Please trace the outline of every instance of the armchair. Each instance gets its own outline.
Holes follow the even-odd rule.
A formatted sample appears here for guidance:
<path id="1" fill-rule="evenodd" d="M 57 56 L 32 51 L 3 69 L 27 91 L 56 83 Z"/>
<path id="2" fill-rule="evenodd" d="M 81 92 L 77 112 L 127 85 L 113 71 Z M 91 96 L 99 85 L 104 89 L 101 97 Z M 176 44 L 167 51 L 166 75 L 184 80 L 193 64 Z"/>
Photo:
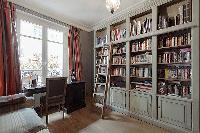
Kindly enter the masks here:
<path id="1" fill-rule="evenodd" d="M 46 121 L 47 125 L 48 123 L 48 115 L 50 112 L 52 107 L 56 107 L 56 109 L 58 109 L 60 111 L 62 107 L 63 113 L 63 118 L 64 120 L 64 116 L 65 108 L 64 110 L 65 99 L 65 95 L 66 91 L 65 90 L 67 78 L 65 77 L 57 77 L 55 78 L 46 78 L 46 96 L 45 107 Z"/>

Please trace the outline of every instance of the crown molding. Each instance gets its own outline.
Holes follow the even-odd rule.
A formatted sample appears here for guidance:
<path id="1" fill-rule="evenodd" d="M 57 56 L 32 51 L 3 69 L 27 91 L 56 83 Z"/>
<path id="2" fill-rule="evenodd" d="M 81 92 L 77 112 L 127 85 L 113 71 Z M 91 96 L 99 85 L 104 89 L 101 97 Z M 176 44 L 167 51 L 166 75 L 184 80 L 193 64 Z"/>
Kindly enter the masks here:
<path id="1" fill-rule="evenodd" d="M 37 6 L 31 5 L 25 5 L 23 1 L 17 0 L 19 1 L 13 0 L 7 0 L 9 1 L 24 7 L 37 12 L 39 13 L 47 16 L 58 20 L 63 22 L 67 24 L 78 28 L 82 30 L 87 31 L 89 32 L 93 30 L 91 26 L 89 25 L 87 25 L 80 23 L 77 22 L 62 16 L 54 13 L 50 11 L 38 8 Z"/>
<path id="2" fill-rule="evenodd" d="M 153 6 L 159 6 L 168 2 L 173 1 L 171 0 L 144 0 L 139 3 L 133 6 L 131 6 L 113 15 L 109 17 L 107 17 L 103 19 L 97 23 L 93 25 L 91 25 L 92 29 L 95 30 L 101 29 L 107 27 L 109 25 L 111 25 L 117 22 L 119 22 L 126 19 L 128 17 L 134 16 L 136 15 L 152 9 Z"/>
<path id="3" fill-rule="evenodd" d="M 36 6 L 30 5 L 26 5 L 26 8 L 28 8 L 32 10 L 36 11 L 47 16 L 49 16 L 56 19 L 60 21 L 62 21 L 68 24 L 76 27 L 88 32 L 92 32 L 90 31 L 101 29 L 120 21 L 124 20 L 128 17 L 134 16 L 141 13 L 152 9 L 153 6 L 158 6 L 164 4 L 168 2 L 172 1 L 174 0 L 142 0 L 141 2 L 135 5 L 129 7 L 123 10 L 118 12 L 115 14 L 111 16 L 108 16 L 104 18 L 97 23 L 93 25 L 88 25 L 81 23 L 79 23 L 77 22 L 62 16 L 51 12 L 50 11 L 46 11 L 41 9 Z M 9 0 L 7 1 L 9 1 L 19 5 L 24 6 L 23 1 Z"/>

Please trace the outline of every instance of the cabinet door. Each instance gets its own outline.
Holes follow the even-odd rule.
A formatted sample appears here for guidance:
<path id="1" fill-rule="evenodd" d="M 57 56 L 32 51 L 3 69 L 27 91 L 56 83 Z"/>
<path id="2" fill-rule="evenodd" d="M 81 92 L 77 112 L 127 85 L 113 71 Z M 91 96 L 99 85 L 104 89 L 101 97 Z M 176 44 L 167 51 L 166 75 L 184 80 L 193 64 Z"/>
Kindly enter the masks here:
<path id="1" fill-rule="evenodd" d="M 126 99 L 125 101 L 126 96 L 126 92 L 122 90 L 113 88 L 111 90 L 111 101 L 110 99 L 111 103 L 111 106 L 117 107 L 118 108 L 125 109 L 126 103 Z"/>
<path id="2" fill-rule="evenodd" d="M 171 124 L 184 128 L 191 129 L 191 102 L 177 100 L 175 99 L 171 99 L 160 97 L 158 99 L 158 119 Z"/>
<path id="3" fill-rule="evenodd" d="M 147 116 L 151 116 L 151 108 L 152 110 L 151 105 L 152 101 L 151 99 L 151 95 L 145 94 L 134 92 L 130 92 L 130 112 L 133 113 L 134 113 Z"/>

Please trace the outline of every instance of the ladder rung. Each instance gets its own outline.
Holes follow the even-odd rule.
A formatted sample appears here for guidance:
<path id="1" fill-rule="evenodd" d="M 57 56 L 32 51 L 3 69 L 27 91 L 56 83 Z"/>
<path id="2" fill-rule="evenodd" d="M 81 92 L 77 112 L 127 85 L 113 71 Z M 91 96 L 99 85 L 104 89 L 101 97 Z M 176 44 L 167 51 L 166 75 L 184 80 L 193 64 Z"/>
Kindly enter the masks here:
<path id="1" fill-rule="evenodd" d="M 103 108 L 103 104 L 97 103 L 95 103 L 95 106 L 98 107 Z"/>
<path id="2" fill-rule="evenodd" d="M 93 93 L 93 97 L 95 95 L 101 96 L 104 96 L 104 93 Z"/>

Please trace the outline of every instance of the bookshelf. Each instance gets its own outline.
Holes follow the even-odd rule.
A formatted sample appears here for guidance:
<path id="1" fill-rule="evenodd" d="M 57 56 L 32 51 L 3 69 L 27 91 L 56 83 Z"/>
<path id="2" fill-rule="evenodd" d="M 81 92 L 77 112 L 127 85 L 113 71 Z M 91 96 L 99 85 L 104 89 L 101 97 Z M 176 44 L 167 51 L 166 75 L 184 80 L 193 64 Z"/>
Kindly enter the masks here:
<path id="1" fill-rule="evenodd" d="M 199 71 L 199 44 L 199 17 L 199 1 L 193 0 L 156 0 L 153 2 L 148 2 L 143 5 L 144 7 L 132 9 L 134 11 L 128 13 L 121 18 L 111 19 L 106 25 L 109 35 L 107 44 L 109 45 L 111 54 L 109 58 L 110 62 L 109 68 L 110 86 L 110 91 L 109 95 L 110 99 L 108 105 L 111 109 L 149 122 L 161 127 L 169 129 L 174 132 L 199 132 Z"/>
<path id="2" fill-rule="evenodd" d="M 108 43 L 107 29 L 105 28 L 104 28 L 97 30 L 95 34 L 96 40 L 95 38 L 94 53 L 95 64 L 94 71 L 95 69 L 94 84 L 94 91 L 93 95 L 95 103 L 96 103 L 99 105 L 103 104 L 103 100 L 102 98 L 104 95 L 104 90 L 106 89 L 108 82 L 108 76 L 109 58 L 109 47 L 107 43 Z"/>

